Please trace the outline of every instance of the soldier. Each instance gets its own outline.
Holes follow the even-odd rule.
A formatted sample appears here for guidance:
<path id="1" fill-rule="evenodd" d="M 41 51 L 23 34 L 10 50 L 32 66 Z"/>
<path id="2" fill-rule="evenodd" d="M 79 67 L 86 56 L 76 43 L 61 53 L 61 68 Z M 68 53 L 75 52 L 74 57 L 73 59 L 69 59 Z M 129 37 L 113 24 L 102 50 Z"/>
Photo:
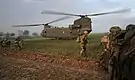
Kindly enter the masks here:
<path id="1" fill-rule="evenodd" d="M 87 37 L 88 31 L 84 31 L 84 32 L 80 37 L 80 45 L 81 49 L 80 54 L 81 55 L 85 57 L 87 56 L 86 53 L 86 48 L 87 42 L 88 44 Z"/>
<path id="2" fill-rule="evenodd" d="M 2 46 L 5 47 L 7 46 L 8 39 L 6 37 L 2 42 Z"/>
<path id="3" fill-rule="evenodd" d="M 104 47 L 104 51 L 107 51 L 108 45 L 107 45 L 109 41 L 108 34 L 107 32 L 101 39 L 101 45 L 102 43 Z"/>
<path id="4" fill-rule="evenodd" d="M 21 39 L 22 38 L 18 37 L 14 40 L 19 41 L 21 41 Z"/>
<path id="5" fill-rule="evenodd" d="M 122 30 L 124 31 L 120 31 L 120 33 L 116 35 L 115 36 L 115 37 L 112 42 L 113 42 L 113 44 L 111 50 L 113 54 L 110 60 L 110 61 L 112 64 L 110 67 L 110 69 L 112 69 L 110 73 L 111 73 L 112 78 L 108 79 L 109 80 L 113 80 L 114 78 L 115 77 L 115 80 L 135 80 L 135 68 L 134 70 L 135 62 L 134 64 L 135 59 L 134 54 L 135 56 L 134 52 L 135 54 L 135 35 L 134 37 L 135 33 L 135 25 L 129 25 L 126 27 L 126 31 Z M 115 71 L 115 75 L 116 75 L 118 76 L 113 76 L 114 74 Z"/>
<path id="6" fill-rule="evenodd" d="M 105 70 L 107 70 L 107 66 L 105 65 L 107 65 L 108 57 L 108 45 L 107 45 L 109 41 L 108 34 L 110 33 L 105 33 L 105 34 L 101 39 L 101 44 L 103 45 L 104 51 L 97 56 L 99 56 L 100 64 Z"/>
<path id="7" fill-rule="evenodd" d="M 117 38 L 116 37 L 120 34 L 121 30 L 121 28 L 119 26 L 115 26 L 110 28 L 110 32 L 108 36 L 109 37 L 109 41 L 108 45 L 110 52 L 109 66 L 108 69 L 109 75 L 109 79 L 107 80 L 119 80 L 118 77 L 119 79 L 118 73 L 119 75 L 119 65 L 118 64 L 119 60 L 118 62 L 119 57 L 118 56 L 120 51 L 120 47 L 121 47 L 119 43 L 120 40 Z"/>
<path id="8" fill-rule="evenodd" d="M 20 49 L 18 50 L 22 49 L 23 41 L 20 37 L 17 37 L 14 42 L 14 45 Z"/>
<path id="9" fill-rule="evenodd" d="M 122 49 L 122 51 L 120 57 L 120 64 L 121 62 L 120 66 L 122 77 L 123 78 L 126 80 L 135 80 L 135 68 L 134 70 L 135 65 L 134 60 L 135 62 L 135 56 L 134 58 L 135 54 L 135 25 L 131 24 L 130 24 L 126 27 L 126 31 L 127 31 L 125 35 L 124 40 L 122 43 L 123 44 Z"/>
<path id="10" fill-rule="evenodd" d="M 3 38 L 0 42 L 1 47 L 3 47 L 3 40 L 4 42 Z"/>

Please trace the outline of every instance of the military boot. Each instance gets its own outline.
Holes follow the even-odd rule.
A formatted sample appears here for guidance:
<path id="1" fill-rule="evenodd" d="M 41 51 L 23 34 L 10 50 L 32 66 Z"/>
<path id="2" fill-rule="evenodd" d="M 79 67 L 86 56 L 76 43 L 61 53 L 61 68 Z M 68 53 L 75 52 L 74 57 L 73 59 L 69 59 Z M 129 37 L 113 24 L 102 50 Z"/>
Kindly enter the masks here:
<path id="1" fill-rule="evenodd" d="M 87 57 L 86 51 L 83 49 L 80 51 L 80 55 L 84 57 Z"/>

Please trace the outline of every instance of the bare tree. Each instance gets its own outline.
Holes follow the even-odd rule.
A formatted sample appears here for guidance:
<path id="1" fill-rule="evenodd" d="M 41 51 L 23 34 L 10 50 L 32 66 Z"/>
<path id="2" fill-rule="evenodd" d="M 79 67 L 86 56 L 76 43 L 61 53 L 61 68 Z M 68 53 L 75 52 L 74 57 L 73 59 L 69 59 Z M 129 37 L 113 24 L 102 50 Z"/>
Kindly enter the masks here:
<path id="1" fill-rule="evenodd" d="M 15 36 L 15 33 L 13 33 L 9 34 L 13 37 Z"/>
<path id="2" fill-rule="evenodd" d="M 4 33 L 2 32 L 0 32 L 0 36 L 4 36 Z"/>
<path id="3" fill-rule="evenodd" d="M 26 30 L 24 30 L 23 35 L 24 36 L 29 36 L 30 31 Z"/>

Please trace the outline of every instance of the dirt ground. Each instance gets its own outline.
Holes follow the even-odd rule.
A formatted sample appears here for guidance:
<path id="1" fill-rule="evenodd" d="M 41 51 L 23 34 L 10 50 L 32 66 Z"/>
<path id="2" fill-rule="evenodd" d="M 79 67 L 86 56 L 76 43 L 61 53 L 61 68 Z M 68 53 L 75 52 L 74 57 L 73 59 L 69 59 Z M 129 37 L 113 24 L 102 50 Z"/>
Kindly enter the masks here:
<path id="1" fill-rule="evenodd" d="M 99 70 L 95 61 L 74 59 L 69 59 L 71 58 L 60 56 L 62 57 L 57 57 L 53 56 L 40 54 L 36 52 L 34 53 L 24 51 L 19 52 L 7 51 L 1 49 L 0 52 L 0 80 L 104 80 L 103 77 L 104 79 L 103 71 Z"/>

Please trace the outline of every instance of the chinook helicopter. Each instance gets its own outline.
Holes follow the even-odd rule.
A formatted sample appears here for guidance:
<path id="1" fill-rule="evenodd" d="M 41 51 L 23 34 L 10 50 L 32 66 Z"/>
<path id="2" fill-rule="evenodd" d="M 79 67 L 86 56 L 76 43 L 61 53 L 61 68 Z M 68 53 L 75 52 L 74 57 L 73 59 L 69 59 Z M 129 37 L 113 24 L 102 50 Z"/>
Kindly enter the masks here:
<path id="1" fill-rule="evenodd" d="M 50 25 L 50 24 L 63 20 L 70 18 L 69 16 L 64 16 L 64 17 L 57 19 L 47 23 L 43 24 L 36 24 L 22 25 L 14 25 L 11 27 L 22 27 L 35 26 L 44 26 L 44 28 L 41 33 L 41 37 L 42 36 L 46 38 L 57 38 L 58 40 L 59 36 L 57 37 L 55 37 L 51 34 L 55 34 L 54 33 L 55 30 L 52 29 L 57 29 L 56 26 L 54 26 Z M 56 34 L 57 34 L 57 33 L 56 32 Z"/>
<path id="2" fill-rule="evenodd" d="M 89 34 L 92 30 L 92 27 L 91 22 L 92 24 L 91 18 L 87 17 L 90 16 L 95 16 L 104 15 L 116 13 L 122 13 L 130 11 L 130 9 L 122 9 L 120 10 L 114 11 L 101 13 L 97 13 L 88 15 L 82 15 L 72 14 L 60 12 L 50 11 L 42 11 L 41 14 L 48 14 L 63 15 L 69 15 L 65 17 L 63 17 L 61 18 L 45 24 L 41 24 L 25 25 L 17 25 L 12 27 L 16 27 L 31 26 L 37 26 L 44 25 L 44 29 L 42 30 L 41 35 L 46 38 L 50 38 L 61 39 L 76 39 L 78 35 L 83 33 L 84 31 L 88 31 Z M 55 22 L 66 19 L 70 18 L 72 18 L 68 16 L 75 16 L 80 17 L 79 19 L 75 20 L 73 24 L 68 26 L 68 28 L 64 28 L 62 27 L 63 28 L 58 27 L 54 27 L 49 25 L 50 24 L 54 22 Z"/>

